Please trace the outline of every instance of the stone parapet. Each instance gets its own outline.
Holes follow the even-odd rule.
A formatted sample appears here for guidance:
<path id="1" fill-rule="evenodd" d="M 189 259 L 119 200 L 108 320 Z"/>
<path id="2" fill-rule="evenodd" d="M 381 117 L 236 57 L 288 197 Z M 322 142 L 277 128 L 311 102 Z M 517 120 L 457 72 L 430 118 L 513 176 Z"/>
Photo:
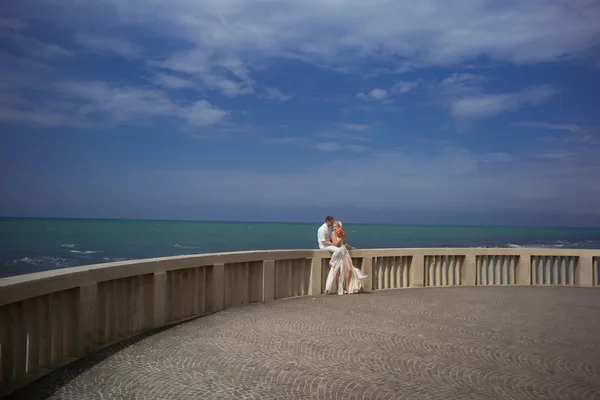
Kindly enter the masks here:
<path id="1" fill-rule="evenodd" d="M 65 364 L 99 349 L 141 333 L 233 307 L 299 296 L 322 295 L 329 267 L 330 252 L 318 250 L 274 250 L 206 254 L 159 258 L 67 268 L 0 279 L 0 397 Z M 371 249 L 351 251 L 354 264 L 369 276 L 364 282 L 363 291 L 458 286 L 557 286 L 598 287 L 600 250 L 509 248 L 432 248 L 404 249 Z"/>

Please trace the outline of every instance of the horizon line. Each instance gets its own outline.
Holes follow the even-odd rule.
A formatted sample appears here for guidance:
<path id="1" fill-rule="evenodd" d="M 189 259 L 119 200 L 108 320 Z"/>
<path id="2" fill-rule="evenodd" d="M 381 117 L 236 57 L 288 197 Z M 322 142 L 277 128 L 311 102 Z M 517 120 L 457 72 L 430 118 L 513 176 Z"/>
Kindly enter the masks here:
<path id="1" fill-rule="evenodd" d="M 32 220 L 36 219 L 47 220 L 78 220 L 101 221 L 140 221 L 151 222 L 155 221 L 166 222 L 183 222 L 210 223 L 240 223 L 263 224 L 322 224 L 322 222 L 289 221 L 265 221 L 243 220 L 213 220 L 191 219 L 132 218 L 112 218 L 90 217 L 50 217 L 28 216 L 0 216 L 0 220 L 13 219 L 28 219 Z M 511 225 L 488 225 L 466 224 L 462 225 L 454 224 L 437 224 L 393 223 L 375 223 L 353 222 L 346 222 L 354 225 L 373 226 L 394 226 L 417 227 L 455 227 L 484 228 L 516 228 L 539 229 L 582 229 L 595 230 L 600 229 L 600 226 L 593 227 L 587 226 L 547 226 L 525 225 L 521 226 Z"/>

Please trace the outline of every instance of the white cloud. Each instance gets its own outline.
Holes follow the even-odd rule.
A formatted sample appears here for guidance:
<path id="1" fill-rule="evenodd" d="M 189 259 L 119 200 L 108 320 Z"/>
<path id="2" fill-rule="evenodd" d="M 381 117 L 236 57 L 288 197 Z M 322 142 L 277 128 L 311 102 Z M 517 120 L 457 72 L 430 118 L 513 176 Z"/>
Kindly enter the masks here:
<path id="1" fill-rule="evenodd" d="M 43 42 L 35 38 L 26 36 L 21 34 L 10 31 L 2 31 L 0 28 L 0 37 L 8 46 L 16 48 L 33 57 L 42 58 L 50 58 L 70 56 L 71 52 L 55 44 Z"/>
<path id="2" fill-rule="evenodd" d="M 313 136 L 318 140 L 322 140 L 324 139 L 329 140 L 333 139 L 342 143 L 346 143 L 348 145 L 349 141 L 362 142 L 366 142 L 371 140 L 372 138 L 371 132 L 365 131 L 361 131 L 341 129 L 333 128 L 333 129 L 316 132 Z"/>
<path id="3" fill-rule="evenodd" d="M 10 97 L 0 97 L 0 120 L 25 123 L 43 126 L 64 126 L 87 127 L 104 123 L 119 124 L 138 124 L 148 122 L 155 118 L 168 118 L 181 120 L 193 126 L 215 125 L 223 121 L 230 112 L 219 108 L 202 99 L 190 104 L 175 103 L 165 92 L 141 87 L 109 85 L 103 82 L 86 82 L 68 81 L 56 83 L 52 86 L 53 92 L 51 97 L 47 97 L 42 101 L 31 101 L 17 94 Z"/>
<path id="4" fill-rule="evenodd" d="M 281 137 L 271 138 L 266 139 L 266 143 L 273 144 L 299 144 L 297 145 L 303 144 L 306 142 L 306 138 L 301 137 L 289 136 L 285 136 Z"/>
<path id="5" fill-rule="evenodd" d="M 339 124 L 338 126 L 343 129 L 345 130 L 352 131 L 367 131 L 371 129 L 371 126 L 366 124 Z"/>
<path id="6" fill-rule="evenodd" d="M 60 126 L 65 127 L 76 127 L 81 128 L 90 127 L 86 121 L 68 114 L 61 110 L 52 109 L 51 107 L 47 108 L 19 108 L 16 104 L 10 105 L 4 105 L 0 104 L 0 121 L 33 125 L 37 126 L 46 127 Z"/>
<path id="7" fill-rule="evenodd" d="M 209 72 L 209 63 L 210 65 L 209 55 L 205 51 L 199 50 L 181 52 L 172 54 L 164 59 L 150 62 L 151 65 L 184 73 L 191 74 L 203 74 Z"/>
<path id="8" fill-rule="evenodd" d="M 4 78 L 0 83 L 0 121 L 43 126 L 87 127 L 108 124 L 139 124 L 150 123 L 156 118 L 168 119 L 179 122 L 181 128 L 222 124 L 231 111 L 222 109 L 204 99 L 193 101 L 176 101 L 171 93 L 149 85 L 123 85 L 98 81 L 79 81 L 65 80 L 53 69 L 34 60 L 16 57 L 0 53 L 0 75 Z M 172 89 L 174 85 L 179 88 L 186 85 L 185 81 L 172 76 L 159 75 L 154 78 Z"/>
<path id="9" fill-rule="evenodd" d="M 482 85 L 490 79 L 482 76 L 466 73 L 455 73 L 440 81 L 431 91 L 434 100 L 447 106 L 454 117 L 458 119 L 468 120 L 495 116 L 507 111 L 542 104 L 558 93 L 557 89 L 547 84 L 530 87 L 520 91 L 499 93 L 486 93 Z"/>
<path id="10" fill-rule="evenodd" d="M 153 48 L 151 66 L 178 72 L 180 78 L 202 83 L 204 87 L 230 97 L 255 93 L 254 70 L 270 65 L 274 60 L 289 59 L 298 60 L 337 71 L 358 71 L 374 61 L 384 70 L 397 73 L 416 68 L 463 65 L 485 58 L 514 63 L 532 63 L 553 61 L 585 55 L 600 43 L 600 3 L 588 0 L 536 0 L 502 3 L 492 0 L 474 0 L 414 2 L 392 2 L 385 0 L 362 3 L 349 0 L 315 0 L 284 2 L 257 0 L 220 2 L 208 0 L 194 2 L 158 0 L 150 3 L 139 0 L 120 1 L 101 0 L 93 5 L 65 0 L 36 3 L 33 9 L 26 7 L 30 0 L 23 0 L 23 9 L 37 18 L 45 18 L 67 24 L 81 31 L 110 32 L 120 28 L 134 28 L 139 32 L 162 38 Z M 104 34 L 81 33 L 76 37 L 80 42 L 97 50 L 114 52 L 128 57 L 140 53 L 140 49 L 130 41 Z M 388 99 L 394 93 L 405 93 L 417 87 L 415 82 L 399 82 L 392 89 L 378 88 L 359 94 L 360 98 L 380 101 Z M 19 23 L 7 19 L 3 25 L 19 27 Z M 487 98 L 478 101 L 503 102 L 500 98 Z"/>
<path id="11" fill-rule="evenodd" d="M 278 170 L 264 172 L 215 170 L 205 171 L 173 171 L 157 177 L 159 185 L 165 185 L 170 195 L 191 199 L 199 199 L 220 204 L 224 201 L 239 204 L 234 194 L 242 192 L 247 202 L 272 205 L 331 207 L 330 200 L 314 195 L 316 191 L 331 187 L 334 181 L 336 197 L 344 200 L 344 206 L 414 210 L 425 210 L 475 212 L 504 212 L 515 210 L 540 213 L 549 212 L 569 213 L 577 210 L 583 213 L 598 213 L 600 209 L 597 199 L 600 194 L 600 187 L 594 184 L 600 174 L 600 166 L 593 162 L 596 151 L 568 150 L 574 154 L 567 158 L 543 158 L 535 154 L 520 158 L 501 153 L 481 154 L 449 144 L 432 144 L 423 152 L 391 149 L 387 151 L 348 152 L 336 143 L 322 143 L 318 146 L 336 157 L 317 166 L 310 163 L 293 173 Z M 286 187 L 285 191 L 273 191 L 272 187 Z M 550 153 L 552 149 L 542 149 L 539 155 Z M 190 188 L 189 182 L 195 182 L 194 188 Z"/>
<path id="12" fill-rule="evenodd" d="M 263 57 L 286 57 L 334 67 L 357 65 L 368 59 L 388 60 L 391 69 L 437 65 L 451 65 L 484 56 L 497 60 L 519 63 L 549 61 L 580 55 L 598 43 L 600 8 L 597 2 L 586 0 L 532 0 L 525 2 L 499 3 L 493 0 L 477 0 L 414 2 L 391 2 L 387 0 L 359 3 L 349 0 L 310 0 L 299 2 L 279 2 L 258 0 L 241 2 L 218 2 L 207 0 L 194 2 L 161 0 L 149 3 L 139 0 L 123 2 L 105 1 L 106 7 L 97 24 L 137 26 L 144 22 L 162 34 L 183 39 L 210 53 L 236 57 L 244 62 Z M 83 7 L 77 9 L 77 15 L 86 14 L 88 19 L 99 19 Z M 78 5 L 66 0 L 52 3 L 73 8 Z"/>
<path id="13" fill-rule="evenodd" d="M 404 94 L 418 87 L 418 82 L 399 81 L 395 81 L 393 85 L 388 89 L 375 88 L 368 92 L 358 92 L 357 97 L 363 100 L 370 101 L 389 101 L 391 96 L 394 95 Z"/>
<path id="14" fill-rule="evenodd" d="M 269 88 L 269 87 L 264 89 L 262 94 L 260 96 L 268 100 L 274 100 L 283 102 L 286 101 L 290 100 L 294 97 L 293 96 L 282 92 L 279 90 L 275 88 Z"/>
<path id="15" fill-rule="evenodd" d="M 59 90 L 86 101 L 78 111 L 84 116 L 94 116 L 100 114 L 112 121 L 126 123 L 135 123 L 145 118 L 160 117 L 183 118 L 193 125 L 210 125 L 219 123 L 229 112 L 215 107 L 205 100 L 200 100 L 189 106 L 174 103 L 165 93 L 155 90 L 136 87 L 128 87 L 112 86 L 99 82 L 69 82 L 60 86 Z"/>
<path id="16" fill-rule="evenodd" d="M 314 149 L 327 152 L 341 152 L 360 153 L 369 150 L 369 146 L 365 143 L 370 140 L 369 132 L 370 128 L 368 125 L 339 124 L 329 129 L 318 131 L 308 136 L 288 136 L 267 138 L 265 142 L 269 144 L 278 145 L 290 145 Z"/>
<path id="17" fill-rule="evenodd" d="M 351 144 L 345 143 L 338 141 L 333 142 L 323 142 L 315 144 L 314 147 L 319 150 L 330 152 L 342 152 L 346 153 L 350 152 L 355 153 L 361 153 L 370 149 L 366 146 L 358 144 Z"/>
<path id="18" fill-rule="evenodd" d="M 440 82 L 439 86 L 442 90 L 454 95 L 478 90 L 480 85 L 487 80 L 484 76 L 467 73 L 454 73 Z"/>
<path id="19" fill-rule="evenodd" d="M 87 126 L 87 122 L 72 113 L 78 107 L 60 97 L 48 97 L 48 85 L 56 79 L 54 71 L 38 61 L 33 59 L 16 57 L 0 53 L 0 96 L 0 121 L 41 126 L 56 126 L 83 127 Z"/>
<path id="20" fill-rule="evenodd" d="M 19 19 L 9 18 L 0 18 L 0 39 L 10 47 L 16 48 L 25 53 L 31 56 L 39 58 L 49 58 L 70 56 L 71 52 L 55 44 L 43 42 L 33 37 L 27 36 L 20 32 L 29 27 L 27 23 Z"/>
<path id="21" fill-rule="evenodd" d="M 6 18 L 0 17 L 0 29 L 20 30 L 26 27 L 28 25 L 23 21 L 18 19 L 10 18 Z"/>
<path id="22" fill-rule="evenodd" d="M 265 140 L 266 143 L 274 145 L 290 145 L 317 150 L 325 152 L 354 153 L 361 153 L 369 150 L 369 147 L 363 144 L 355 143 L 356 138 L 341 135 L 331 134 L 319 134 L 314 137 L 306 137 L 290 136 L 270 138 Z"/>
<path id="23" fill-rule="evenodd" d="M 530 128 L 534 128 L 548 130 L 560 130 L 572 132 L 578 132 L 586 128 L 580 125 L 572 124 L 557 124 L 541 122 L 531 121 L 524 121 L 520 122 L 516 122 L 512 124 L 515 126 Z"/>
<path id="24" fill-rule="evenodd" d="M 136 57 L 141 55 L 143 51 L 139 46 L 127 40 L 115 37 L 97 35 L 84 32 L 80 32 L 75 35 L 76 42 L 83 46 L 94 51 L 103 52 L 111 52 L 126 57 Z"/>
<path id="25" fill-rule="evenodd" d="M 360 92 L 357 95 L 358 98 L 369 101 L 382 101 L 387 100 L 389 96 L 387 91 L 384 89 L 378 88 L 374 88 L 376 89 L 373 89 L 367 93 Z"/>
<path id="26" fill-rule="evenodd" d="M 532 121 L 522 121 L 513 123 L 514 126 L 547 131 L 562 131 L 561 133 L 554 136 L 545 135 L 542 137 L 537 137 L 536 140 L 551 143 L 559 143 L 564 146 L 576 145 L 593 146 L 600 144 L 600 128 L 596 126 L 588 126 L 576 124 L 560 124 Z"/>
<path id="27" fill-rule="evenodd" d="M 254 81 L 250 78 L 248 69 L 241 61 L 233 57 L 223 58 L 199 49 L 176 53 L 167 57 L 166 59 L 158 61 L 151 61 L 149 65 L 188 75 L 193 78 L 201 80 L 206 88 L 216 90 L 229 97 L 253 93 L 254 91 Z M 234 76 L 235 79 L 228 78 L 226 72 Z"/>
<path id="28" fill-rule="evenodd" d="M 13 56 L 6 53 L 0 53 L 0 85 L 4 92 L 11 91 L 17 91 L 21 88 L 38 88 L 47 86 L 49 82 L 54 81 L 56 77 L 55 71 L 39 61 L 33 59 Z"/>
<path id="29" fill-rule="evenodd" d="M 170 88 L 177 89 L 190 88 L 194 86 L 194 82 L 172 75 L 165 74 L 161 73 L 156 73 L 152 81 L 156 84 L 160 86 L 164 86 Z"/>
<path id="30" fill-rule="evenodd" d="M 418 82 L 396 81 L 393 85 L 391 89 L 392 92 L 401 94 L 406 93 L 418 87 Z"/>
<path id="31" fill-rule="evenodd" d="M 212 125 L 218 123 L 225 118 L 228 112 L 215 107 L 205 100 L 199 100 L 185 111 L 188 121 L 193 125 L 197 126 Z"/>
<path id="32" fill-rule="evenodd" d="M 87 117 L 96 117 L 101 116 L 113 122 L 134 122 L 150 117 L 166 117 L 175 116 L 180 113 L 180 107 L 174 103 L 162 92 L 144 88 L 125 86 L 115 86 L 102 82 L 67 82 L 55 85 L 58 91 L 66 94 L 72 99 L 80 104 L 79 113 Z"/>
<path id="33" fill-rule="evenodd" d="M 546 152 L 540 153 L 536 155 L 535 156 L 540 158 L 552 160 L 562 160 L 571 157 L 573 154 L 570 152 L 566 152 L 562 151 L 564 152 Z"/>
<path id="34" fill-rule="evenodd" d="M 497 115 L 506 111 L 520 108 L 526 106 L 533 106 L 541 104 L 557 93 L 559 92 L 550 85 L 538 85 L 519 92 L 495 94 L 476 94 L 454 100 L 451 105 L 451 111 L 454 116 L 458 118 L 483 118 Z"/>

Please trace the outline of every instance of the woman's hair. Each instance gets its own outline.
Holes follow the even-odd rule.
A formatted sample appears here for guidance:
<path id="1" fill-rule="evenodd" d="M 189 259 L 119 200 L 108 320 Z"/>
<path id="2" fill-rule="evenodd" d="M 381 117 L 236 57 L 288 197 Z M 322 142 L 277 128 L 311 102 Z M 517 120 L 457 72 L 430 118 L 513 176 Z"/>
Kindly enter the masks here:
<path id="1" fill-rule="evenodd" d="M 341 229 L 343 226 L 343 225 L 341 221 L 334 221 L 335 225 L 336 223 Z"/>

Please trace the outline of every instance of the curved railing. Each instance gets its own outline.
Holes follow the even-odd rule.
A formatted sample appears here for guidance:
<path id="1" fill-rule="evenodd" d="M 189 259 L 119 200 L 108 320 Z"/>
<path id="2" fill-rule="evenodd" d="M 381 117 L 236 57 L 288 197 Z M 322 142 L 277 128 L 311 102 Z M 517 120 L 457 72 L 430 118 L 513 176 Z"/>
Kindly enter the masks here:
<path id="1" fill-rule="evenodd" d="M 300 296 L 322 295 L 328 270 L 329 252 L 317 250 L 285 250 L 281 251 L 255 251 L 170 257 L 94 265 L 55 270 L 0 279 L 0 356 L 1 395 L 5 395 L 41 376 L 61 366 L 98 349 L 140 333 L 239 305 Z M 355 265 L 370 277 L 364 281 L 364 291 L 403 288 L 490 285 L 543 285 L 598 286 L 600 251 L 558 249 L 439 248 L 435 249 L 398 249 L 354 250 L 352 254 Z"/>

